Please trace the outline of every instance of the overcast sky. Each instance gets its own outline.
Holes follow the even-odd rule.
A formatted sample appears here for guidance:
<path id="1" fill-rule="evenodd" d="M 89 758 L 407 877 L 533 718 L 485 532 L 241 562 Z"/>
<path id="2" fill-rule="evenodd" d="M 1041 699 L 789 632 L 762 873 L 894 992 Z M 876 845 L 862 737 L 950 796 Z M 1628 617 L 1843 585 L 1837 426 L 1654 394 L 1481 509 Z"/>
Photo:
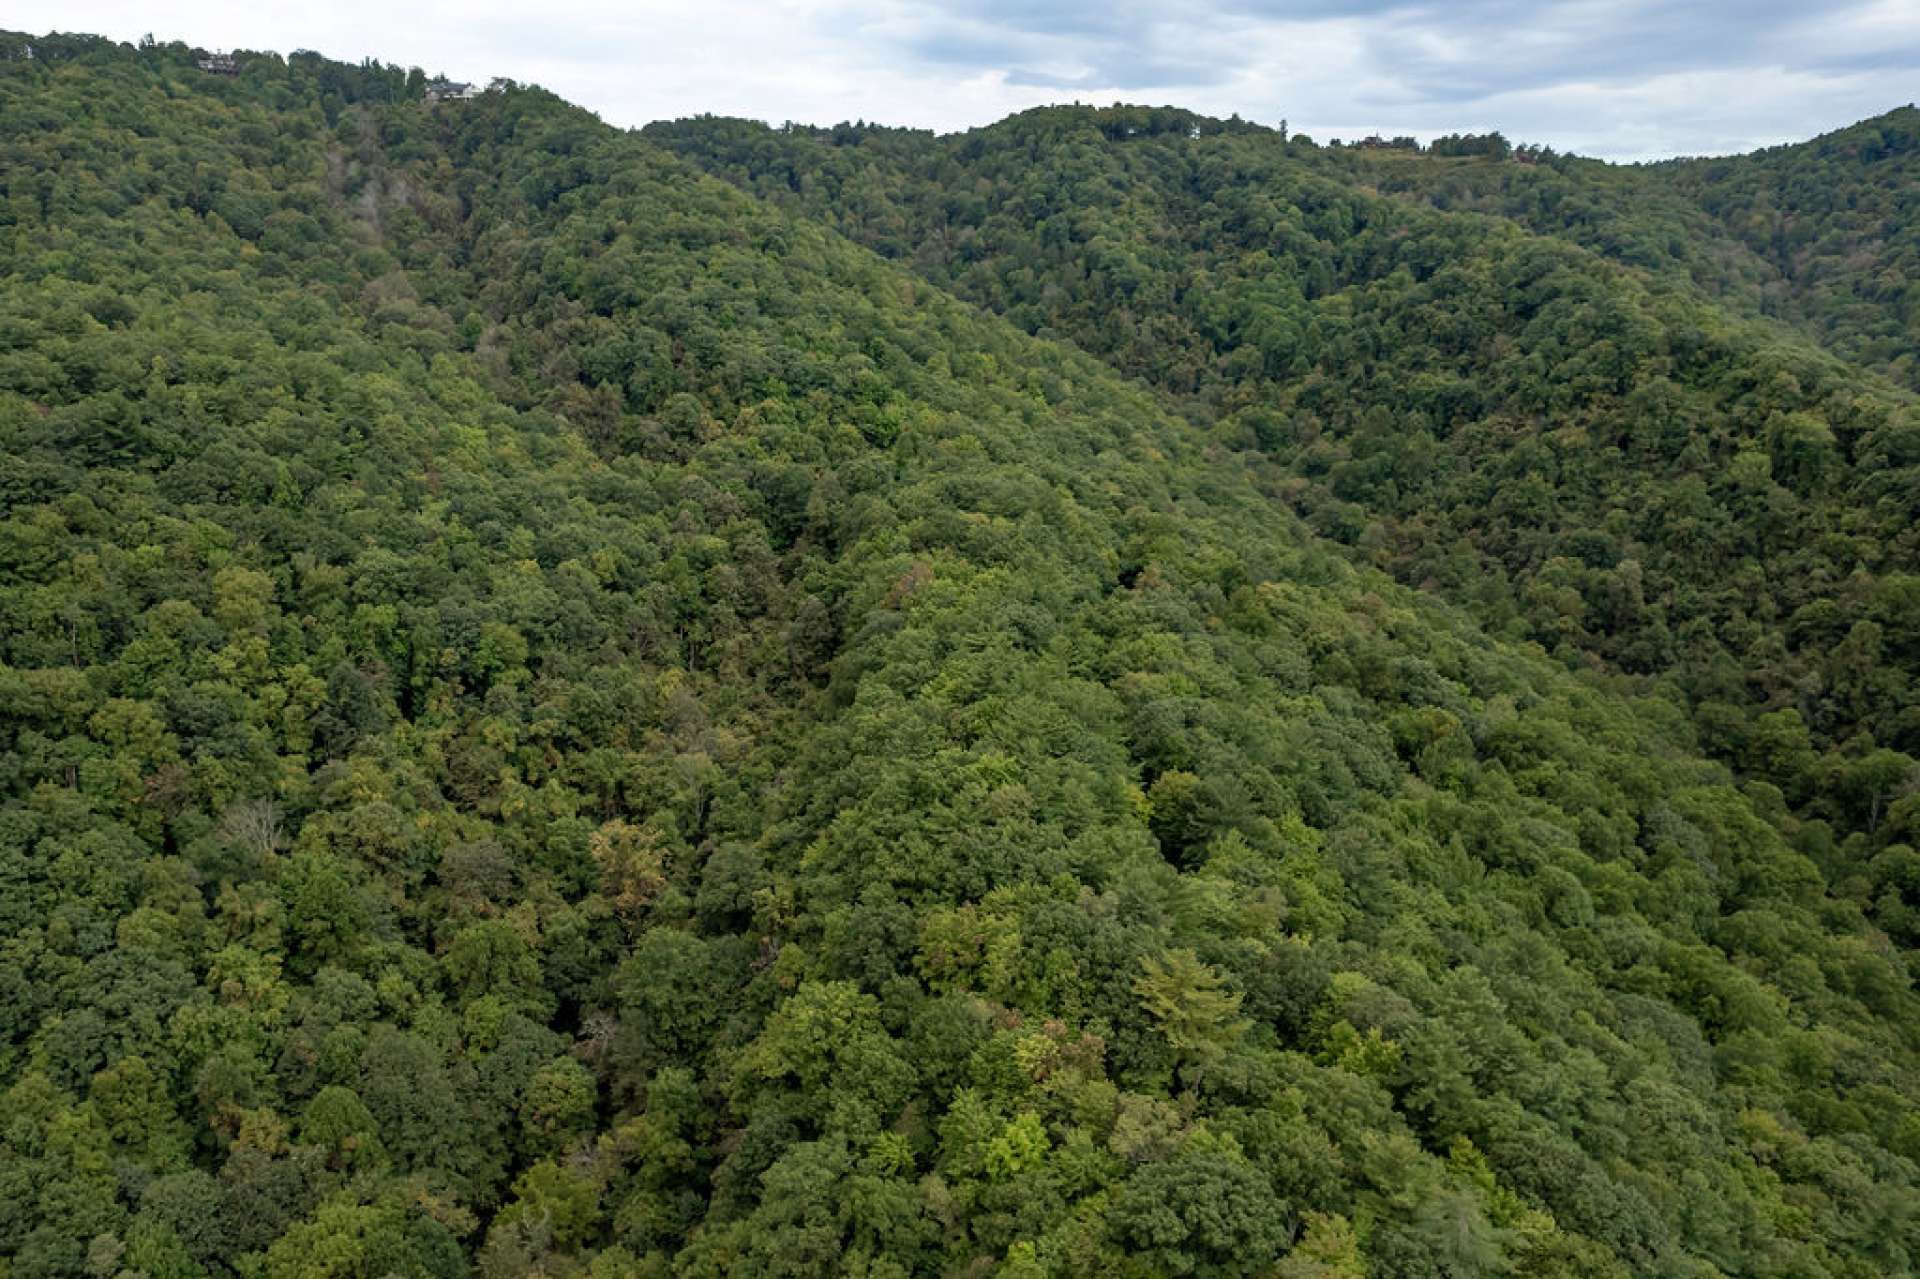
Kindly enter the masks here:
<path id="1" fill-rule="evenodd" d="M 622 126 L 705 111 L 821 124 L 856 118 L 950 130 L 989 122 L 1024 107 L 1059 101 L 1167 103 L 1290 126 L 1319 138 L 1500 128 L 1512 138 L 1623 160 L 1736 151 L 1810 136 L 1920 98 L 1920 0 L 1430 0 L 1201 0 L 1187 4 L 1068 0 L 715 0 L 663 5 L 640 0 L 309 1 L 300 5 L 244 1 L 8 0 L 0 23 L 16 29 L 90 31 L 132 41 L 145 33 L 215 47 L 316 50 L 347 61 L 371 57 L 473 80 L 499 75 L 544 85 Z"/>

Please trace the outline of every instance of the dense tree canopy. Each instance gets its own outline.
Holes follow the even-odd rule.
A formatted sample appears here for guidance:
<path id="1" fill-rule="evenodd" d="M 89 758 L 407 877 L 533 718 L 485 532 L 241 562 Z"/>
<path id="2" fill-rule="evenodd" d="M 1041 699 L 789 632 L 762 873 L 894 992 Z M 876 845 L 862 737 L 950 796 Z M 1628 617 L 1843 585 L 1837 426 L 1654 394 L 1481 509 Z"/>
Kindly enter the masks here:
<path id="1" fill-rule="evenodd" d="M 886 163 L 790 168 L 765 200 L 532 88 L 431 105 L 418 72 L 243 52 L 236 77 L 204 75 L 184 46 L 2 36 L 0 71 L 0 1276 L 174 1279 L 720 1275 L 1871 1276 L 1910 1271 L 1920 1250 L 1920 1011 L 1904 944 L 1920 937 L 1913 723 L 1912 403 L 1775 326 L 1509 223 L 1369 195 L 1258 131 L 1173 112 L 1031 116 L 975 137 L 871 134 Z M 710 123 L 664 135 L 676 150 L 749 146 L 758 187 L 795 144 L 861 156 L 861 132 L 805 139 Z"/>
<path id="2" fill-rule="evenodd" d="M 1911 110 L 1799 149 L 1709 164 L 1712 181 L 1554 157 L 1451 137 L 1427 152 L 1389 145 L 1334 149 L 1248 126 L 1133 108 L 1052 108 L 947 139 L 890 130 L 782 130 L 710 117 L 651 127 L 649 135 L 767 198 L 818 217 L 1033 332 L 1063 336 L 1152 386 L 1224 447 L 1265 452 L 1286 468 L 1273 491 L 1359 559 L 1467 607 L 1494 634 L 1537 642 L 1568 667 L 1603 671 L 1685 708 L 1703 749 L 1780 792 L 1797 820 L 1796 841 L 1908 943 L 1911 901 L 1872 866 L 1912 833 L 1884 826 L 1885 810 L 1916 776 L 1920 718 L 1920 404 L 1901 389 L 1820 349 L 1813 335 L 1766 313 L 1799 311 L 1784 282 L 1687 195 L 1731 183 L 1809 202 L 1816 186 L 1846 213 L 1794 221 L 1827 255 L 1827 282 L 1870 233 L 1893 255 L 1915 225 Z M 1881 319 L 1900 329 L 1899 299 L 1880 291 Z M 1920 332 L 1907 323 L 1899 350 L 1920 350 Z"/>

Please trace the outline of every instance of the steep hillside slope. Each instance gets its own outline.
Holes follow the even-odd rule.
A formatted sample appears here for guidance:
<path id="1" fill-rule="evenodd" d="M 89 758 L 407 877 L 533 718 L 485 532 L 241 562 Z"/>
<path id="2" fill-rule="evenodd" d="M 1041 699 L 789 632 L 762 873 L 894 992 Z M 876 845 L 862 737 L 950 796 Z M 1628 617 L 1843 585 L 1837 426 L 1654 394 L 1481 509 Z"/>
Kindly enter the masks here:
<path id="1" fill-rule="evenodd" d="M 1837 354 L 1913 389 L 1920 388 L 1920 315 L 1913 287 L 1920 260 L 1920 113 L 1910 105 L 1813 140 L 1744 155 L 1625 167 L 1567 156 L 1539 155 L 1529 164 L 1415 153 L 1399 148 L 1329 148 L 1312 153 L 1316 164 L 1383 191 L 1414 198 L 1448 210 L 1473 210 L 1511 218 L 1539 233 L 1560 236 L 1659 277 L 1686 281 L 1734 309 L 1774 317 L 1803 331 Z"/>
<path id="2" fill-rule="evenodd" d="M 1836 352 L 1920 388 L 1920 111 L 1911 105 L 1802 144 L 1773 148 L 1746 156 L 1676 162 L 1656 172 L 1690 197 L 1779 272 L 1797 296 L 1799 314 Z"/>
<path id="3" fill-rule="evenodd" d="M 1060 335 L 1162 391 L 1228 448 L 1263 450 L 1292 473 L 1282 491 L 1318 531 L 1400 578 L 1468 606 L 1497 633 L 1536 640 L 1565 662 L 1619 673 L 1684 705 L 1706 749 L 1779 790 L 1808 825 L 1803 836 L 1835 875 L 1869 898 L 1892 888 L 1868 863 L 1907 834 L 1883 828 L 1885 807 L 1911 785 L 1920 738 L 1920 506 L 1920 410 L 1910 396 L 1715 293 L 1714 238 L 1662 260 L 1659 244 L 1688 244 L 1705 215 L 1668 200 L 1672 221 L 1642 246 L 1618 223 L 1602 237 L 1645 270 L 1606 260 L 1559 236 L 1528 233 L 1508 218 L 1435 210 L 1375 193 L 1397 171 L 1513 173 L 1511 190 L 1554 190 L 1544 167 L 1363 151 L 1342 159 L 1267 131 L 1166 110 L 1055 108 L 942 140 L 885 130 L 783 130 L 711 118 L 650 127 L 648 135 L 773 201 L 809 212 L 1032 331 Z M 1886 922 L 1904 931 L 1908 903 L 1895 891 Z M 1722 254 L 1737 285 L 1745 248 Z"/>
<path id="4" fill-rule="evenodd" d="M 1522 150 L 1519 156 L 1448 155 L 1389 146 L 1352 145 L 1297 150 L 1298 158 L 1336 179 L 1450 213 L 1477 213 L 1511 220 L 1537 234 L 1565 240 L 1638 270 L 1649 288 L 1685 288 L 1748 318 L 1767 317 L 1817 337 L 1817 330 L 1798 323 L 1805 319 L 1791 287 L 1775 267 L 1681 189 L 1659 167 L 1618 165 L 1577 156 Z"/>
<path id="5" fill-rule="evenodd" d="M 1783 838 L 1779 797 L 1699 758 L 1671 706 L 1599 689 L 1321 544 L 1274 500 L 1289 475 L 1067 347 L 1025 335 L 821 228 L 738 192 L 534 89 L 431 109 L 395 70 L 248 54 L 234 81 L 200 75 L 185 49 L 49 39 L 0 65 L 0 1051 L 0 1251 L 6 1276 L 1194 1274 L 1875 1275 L 1909 1270 L 1920 1239 L 1920 1012 L 1904 957 Z"/>

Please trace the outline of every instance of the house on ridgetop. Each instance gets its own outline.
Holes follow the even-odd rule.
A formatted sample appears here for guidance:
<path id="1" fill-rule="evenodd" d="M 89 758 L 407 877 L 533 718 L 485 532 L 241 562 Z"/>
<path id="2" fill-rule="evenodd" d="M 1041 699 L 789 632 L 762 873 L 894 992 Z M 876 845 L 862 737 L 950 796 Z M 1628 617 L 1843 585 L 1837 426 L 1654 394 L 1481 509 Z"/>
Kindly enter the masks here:
<path id="1" fill-rule="evenodd" d="M 426 87 L 425 100 L 429 103 L 436 103 L 444 101 L 467 101 L 479 97 L 482 91 L 479 86 L 462 82 L 456 82 L 441 78 L 430 82 Z"/>
<path id="2" fill-rule="evenodd" d="M 201 50 L 196 59 L 197 65 L 204 73 L 233 76 L 238 74 L 238 68 L 235 58 L 225 53 L 207 53 Z"/>

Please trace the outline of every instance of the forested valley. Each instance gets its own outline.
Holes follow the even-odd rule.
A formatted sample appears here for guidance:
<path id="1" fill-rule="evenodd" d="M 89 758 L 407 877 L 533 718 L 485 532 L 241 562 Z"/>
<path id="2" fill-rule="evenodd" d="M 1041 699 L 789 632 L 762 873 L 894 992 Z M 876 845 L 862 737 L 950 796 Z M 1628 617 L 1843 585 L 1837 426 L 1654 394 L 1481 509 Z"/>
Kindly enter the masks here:
<path id="1" fill-rule="evenodd" d="M 1920 362 L 1914 110 L 1756 155 L 1622 168 L 1484 137 L 1345 147 L 1171 109 L 1050 107 L 960 135 L 692 118 L 627 132 L 530 85 L 435 103 L 419 70 L 239 51 L 229 77 L 180 44 L 0 33 L 0 1279 L 621 1279 L 726 1276 L 1872 1277 L 1920 1268 Z"/>

